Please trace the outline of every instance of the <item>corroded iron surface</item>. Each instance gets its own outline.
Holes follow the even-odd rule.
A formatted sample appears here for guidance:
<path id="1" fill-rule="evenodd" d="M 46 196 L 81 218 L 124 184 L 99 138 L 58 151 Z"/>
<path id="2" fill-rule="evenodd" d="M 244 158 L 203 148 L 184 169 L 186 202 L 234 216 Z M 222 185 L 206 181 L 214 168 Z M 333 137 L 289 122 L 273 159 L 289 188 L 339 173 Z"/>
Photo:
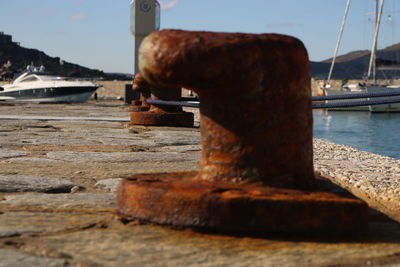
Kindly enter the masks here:
<path id="1" fill-rule="evenodd" d="M 147 111 L 150 109 L 150 105 L 147 103 L 147 99 L 151 96 L 150 87 L 149 85 L 144 79 L 140 73 L 139 73 L 135 75 L 132 85 L 132 90 L 140 93 L 140 100 L 138 101 L 132 101 L 131 105 L 128 109 L 133 112 L 142 111 Z"/>
<path id="2" fill-rule="evenodd" d="M 139 73 L 135 75 L 135 76 L 132 87 L 132 90 L 141 92 L 140 93 L 140 98 L 142 110 L 145 111 L 150 109 L 150 105 L 147 103 L 147 99 L 152 96 L 151 95 L 150 86 L 140 73 Z"/>
<path id="3" fill-rule="evenodd" d="M 184 127 L 193 127 L 194 117 L 193 113 L 187 112 L 171 112 L 155 111 L 149 110 L 151 111 L 141 111 L 131 112 L 130 120 L 132 125 L 155 126 L 163 126 Z"/>
<path id="4" fill-rule="evenodd" d="M 205 229 L 225 233 L 262 234 L 287 233 L 320 234 L 333 236 L 342 234 L 351 235 L 364 233 L 366 229 L 364 222 L 367 217 L 366 206 L 359 200 L 332 193 L 325 189 L 317 192 L 277 188 L 252 184 L 222 183 L 199 180 L 194 172 L 181 173 L 144 174 L 136 175 L 122 181 L 118 190 L 118 200 L 119 212 L 125 217 L 138 219 L 164 225 Z"/>
<path id="5" fill-rule="evenodd" d="M 142 111 L 142 101 L 140 100 L 133 100 L 132 99 L 131 104 L 129 107 L 129 111 L 132 112 Z"/>
<path id="6" fill-rule="evenodd" d="M 143 77 L 153 85 L 165 87 L 183 87 L 192 89 L 198 94 L 201 103 L 200 110 L 201 115 L 202 155 L 199 175 L 202 179 L 223 181 L 232 180 L 258 182 L 268 185 L 289 188 L 313 188 L 312 135 L 312 119 L 309 64 L 306 50 L 299 40 L 287 36 L 266 34 L 262 35 L 179 31 L 167 30 L 154 33 L 147 37 L 140 48 L 140 67 Z"/>
<path id="7" fill-rule="evenodd" d="M 150 105 L 146 102 L 148 98 L 176 101 L 180 101 L 181 97 L 181 88 L 159 88 L 154 86 L 150 86 L 140 73 L 135 75 L 135 78 L 133 84 L 133 90 L 140 91 L 141 93 L 141 102 L 136 105 L 131 105 L 130 109 L 131 113 L 131 124 L 134 125 L 157 126 L 167 126 L 188 127 L 192 127 L 194 122 L 194 116 L 192 113 L 184 112 L 181 107 L 173 106 L 164 106 Z"/>
<path id="8" fill-rule="evenodd" d="M 126 217 L 181 227 L 192 227 L 227 232 L 269 233 L 273 232 L 306 233 L 347 233 L 365 231 L 366 219 L 366 206 L 360 201 L 326 192 L 320 187 L 313 170 L 312 124 L 309 59 L 306 50 L 299 40 L 284 35 L 196 32 L 166 30 L 153 33 L 146 38 L 141 46 L 139 66 L 146 81 L 157 89 L 152 97 L 167 100 L 163 95 L 163 90 L 171 92 L 164 95 L 170 97 L 174 95 L 174 88 L 184 87 L 195 90 L 200 99 L 200 116 L 202 151 L 199 173 L 182 173 L 168 174 L 138 175 L 123 181 L 118 192 L 119 211 Z"/>

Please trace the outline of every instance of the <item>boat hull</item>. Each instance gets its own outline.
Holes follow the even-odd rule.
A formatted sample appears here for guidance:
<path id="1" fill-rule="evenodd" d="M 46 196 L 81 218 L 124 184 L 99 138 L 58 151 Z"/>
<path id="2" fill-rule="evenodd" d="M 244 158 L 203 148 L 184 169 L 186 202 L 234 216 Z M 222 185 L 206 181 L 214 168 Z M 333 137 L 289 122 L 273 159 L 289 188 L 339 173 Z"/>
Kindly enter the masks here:
<path id="1" fill-rule="evenodd" d="M 88 101 L 91 95 L 97 90 L 98 86 L 77 86 L 75 87 L 61 87 L 39 88 L 19 90 L 6 91 L 0 92 L 0 100 L 14 101 L 23 102 L 38 102 L 42 103 L 61 102 L 84 102 Z"/>
<path id="2" fill-rule="evenodd" d="M 371 112 L 385 112 L 383 113 L 390 112 L 400 112 L 400 103 L 393 103 L 391 104 L 373 105 L 369 106 Z M 399 92 L 400 94 L 400 88 L 377 87 L 368 87 L 368 89 L 367 89 L 369 93 L 373 93 L 382 92 L 380 93 L 389 92 Z M 376 100 L 381 99 L 387 99 L 390 97 L 377 97 Z"/>
<path id="3" fill-rule="evenodd" d="M 349 107 L 331 108 L 326 109 L 329 111 L 370 111 L 369 106 L 358 106 L 354 107 Z M 359 91 L 343 91 L 331 89 L 324 89 L 325 93 L 327 96 L 336 95 L 358 94 L 361 92 Z M 369 100 L 366 98 L 362 98 L 358 99 L 351 99 L 337 100 L 325 101 L 325 103 L 339 102 L 343 103 L 347 102 L 351 102 L 357 100 L 359 101 L 364 100 Z"/>
<path id="4" fill-rule="evenodd" d="M 330 108 L 326 110 L 333 111 L 367 111 L 376 113 L 381 112 L 400 112 L 400 103 L 393 103 L 391 104 L 372 105 L 362 106 L 350 107 Z M 364 93 L 383 93 L 388 92 L 386 93 L 400 92 L 400 88 L 395 88 L 375 86 L 371 86 L 362 91 L 343 91 L 331 89 L 325 89 L 326 95 L 344 95 Z M 373 98 L 368 98 L 350 99 L 338 100 L 326 101 L 326 103 L 339 102 L 344 103 L 342 102 L 363 101 L 367 101 L 371 99 L 378 100 L 387 100 L 391 97 L 375 97 Z"/>

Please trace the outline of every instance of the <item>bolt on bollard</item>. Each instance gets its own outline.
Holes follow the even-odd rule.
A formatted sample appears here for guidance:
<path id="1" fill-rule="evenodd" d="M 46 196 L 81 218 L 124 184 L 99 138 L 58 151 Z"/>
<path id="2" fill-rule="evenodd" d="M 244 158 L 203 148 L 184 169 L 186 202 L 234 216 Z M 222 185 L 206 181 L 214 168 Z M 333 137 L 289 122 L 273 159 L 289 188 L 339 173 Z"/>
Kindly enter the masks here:
<path id="1" fill-rule="evenodd" d="M 307 52 L 301 41 L 285 35 L 197 32 L 165 30 L 150 34 L 144 41 L 140 49 L 140 70 L 146 81 L 160 89 L 183 87 L 192 89 L 199 95 L 202 152 L 199 172 L 184 172 L 135 175 L 122 180 L 117 193 L 118 209 L 121 216 L 176 227 L 187 227 L 227 233 L 243 233 L 258 234 L 279 233 L 324 234 L 330 235 L 363 233 L 366 229 L 367 207 L 363 202 L 350 196 L 334 193 L 329 182 L 317 178 L 313 168 L 312 119 L 309 62 Z"/>

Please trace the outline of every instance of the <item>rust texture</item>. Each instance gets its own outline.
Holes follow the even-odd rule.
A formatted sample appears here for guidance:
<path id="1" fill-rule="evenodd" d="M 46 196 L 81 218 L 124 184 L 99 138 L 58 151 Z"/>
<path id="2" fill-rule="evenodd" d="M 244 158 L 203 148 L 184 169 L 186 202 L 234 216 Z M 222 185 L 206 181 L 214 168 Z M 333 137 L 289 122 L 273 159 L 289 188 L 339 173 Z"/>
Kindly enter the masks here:
<path id="1" fill-rule="evenodd" d="M 183 112 L 182 107 L 170 106 L 163 106 L 149 105 L 147 102 L 147 98 L 167 100 L 180 101 L 181 97 L 181 90 L 179 87 L 171 88 L 162 88 L 154 86 L 150 86 L 143 78 L 141 74 L 136 74 L 133 84 L 133 90 L 141 91 L 141 103 L 135 103 L 136 105 L 131 105 L 130 112 L 131 110 L 131 124 L 135 125 L 158 126 L 170 126 L 193 127 L 194 117 L 193 113 Z"/>
<path id="2" fill-rule="evenodd" d="M 142 75 L 154 85 L 168 87 L 183 87 L 192 89 L 198 94 L 200 102 L 202 145 L 202 155 L 199 176 L 204 179 L 215 180 L 238 180 L 246 182 L 259 181 L 266 185 L 299 188 L 309 188 L 313 186 L 312 127 L 312 119 L 309 64 L 306 50 L 301 42 L 291 37 L 278 35 L 259 35 L 198 32 L 164 31 L 149 36 L 141 48 L 141 60 L 140 64 Z"/>
<path id="3" fill-rule="evenodd" d="M 119 212 L 128 218 L 151 222 L 158 224 L 209 230 L 208 231 L 238 234 L 291 234 L 295 233 L 333 235 L 359 235 L 365 233 L 367 224 L 363 220 L 367 215 L 367 210 L 359 200 L 332 193 L 327 189 L 323 191 L 309 191 L 261 186 L 254 184 L 226 183 L 218 183 L 200 179 L 195 179 L 196 173 L 188 172 L 184 173 L 165 173 L 136 175 L 128 179 L 122 180 L 118 193 Z"/>
<path id="4" fill-rule="evenodd" d="M 140 73 L 139 73 L 135 75 L 132 85 L 132 90 L 136 91 L 140 93 L 140 100 L 133 100 L 131 105 L 128 109 L 132 112 L 144 111 L 148 111 L 150 109 L 150 105 L 147 103 L 147 99 L 152 96 L 151 95 L 150 88 L 149 84 L 145 81 Z"/>
<path id="5" fill-rule="evenodd" d="M 153 183 L 143 182 L 147 175 L 137 175 L 121 183 L 118 194 L 119 211 L 126 216 L 163 224 L 209 228 L 220 231 L 227 230 L 248 232 L 249 228 L 256 233 L 273 231 L 292 232 L 339 232 L 348 233 L 350 228 L 357 233 L 366 222 L 366 206 L 361 201 L 342 196 L 334 196 L 321 189 L 315 178 L 313 167 L 312 120 L 309 62 L 307 52 L 301 41 L 288 36 L 272 34 L 260 34 L 193 32 L 174 30 L 166 30 L 153 33 L 146 38 L 141 46 L 139 66 L 144 79 L 157 88 L 169 88 L 184 87 L 194 90 L 200 98 L 200 116 L 202 151 L 199 173 L 189 175 L 185 173 L 171 175 L 171 180 L 160 174 L 162 178 Z M 235 189 L 225 191 L 226 187 Z"/>

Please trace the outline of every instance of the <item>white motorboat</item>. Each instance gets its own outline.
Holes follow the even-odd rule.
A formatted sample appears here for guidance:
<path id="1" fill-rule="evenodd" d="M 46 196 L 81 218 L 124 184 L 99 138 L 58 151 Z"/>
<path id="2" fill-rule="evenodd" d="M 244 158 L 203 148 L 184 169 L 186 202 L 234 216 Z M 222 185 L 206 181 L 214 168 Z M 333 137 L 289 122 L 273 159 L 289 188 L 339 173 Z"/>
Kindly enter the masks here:
<path id="1" fill-rule="evenodd" d="M 71 80 L 43 72 L 25 72 L 16 78 L 11 84 L 3 85 L 0 88 L 0 100 L 26 102 L 38 102 L 42 103 L 57 102 L 86 102 L 90 97 L 100 86 L 87 81 Z"/>

